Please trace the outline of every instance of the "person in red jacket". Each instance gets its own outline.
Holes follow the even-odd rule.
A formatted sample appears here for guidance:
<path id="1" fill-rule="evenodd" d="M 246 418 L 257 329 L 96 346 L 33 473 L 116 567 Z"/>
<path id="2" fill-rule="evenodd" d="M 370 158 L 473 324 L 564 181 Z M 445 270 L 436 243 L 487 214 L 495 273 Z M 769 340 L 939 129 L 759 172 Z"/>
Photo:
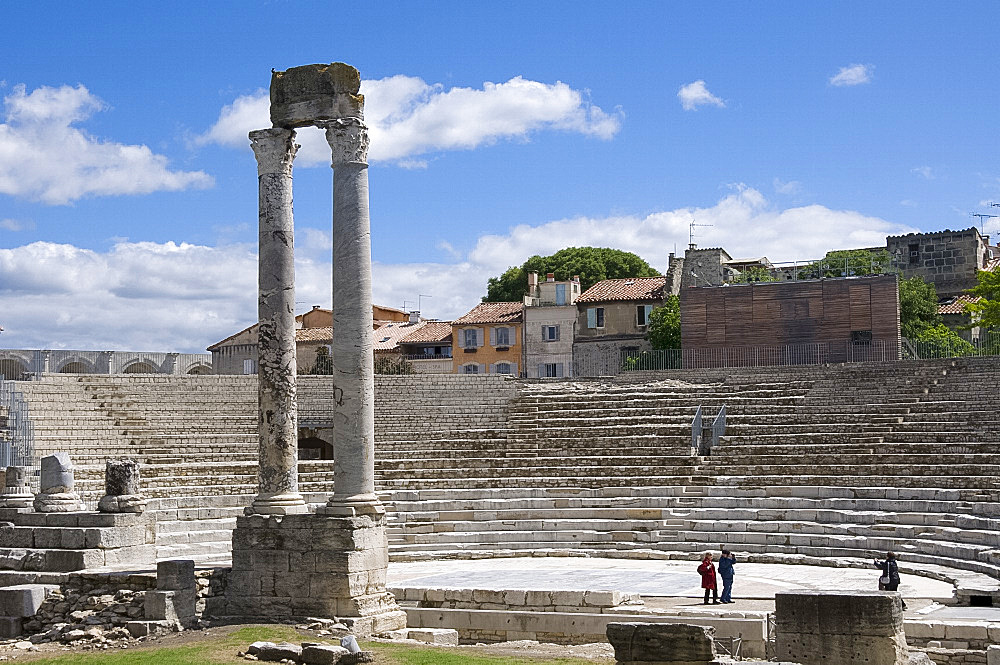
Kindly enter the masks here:
<path id="1" fill-rule="evenodd" d="M 711 553 L 706 553 L 702 562 L 697 571 L 701 574 L 702 578 L 701 588 L 705 589 L 704 604 L 709 604 L 709 596 L 711 592 L 713 604 L 719 604 L 717 586 L 716 570 Z"/>

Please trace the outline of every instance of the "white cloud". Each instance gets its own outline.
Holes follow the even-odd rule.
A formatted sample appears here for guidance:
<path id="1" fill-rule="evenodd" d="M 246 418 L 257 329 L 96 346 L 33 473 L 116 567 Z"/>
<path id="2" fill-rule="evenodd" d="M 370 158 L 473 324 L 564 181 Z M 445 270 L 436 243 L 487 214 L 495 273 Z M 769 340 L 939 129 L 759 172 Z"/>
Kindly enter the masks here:
<path id="1" fill-rule="evenodd" d="M 927 180 L 932 180 L 936 178 L 935 174 L 931 166 L 922 166 L 911 169 L 911 172 L 920 176 Z"/>
<path id="2" fill-rule="evenodd" d="M 201 171 L 174 171 L 169 169 L 167 157 L 153 153 L 146 145 L 130 145 L 97 139 L 75 125 L 87 119 L 95 112 L 106 108 L 103 102 L 82 86 L 40 87 L 27 94 L 24 85 L 17 85 L 5 98 L 6 122 L 0 125 L 0 193 L 56 205 L 68 204 L 83 197 L 149 193 L 212 186 L 213 178 Z"/>
<path id="3" fill-rule="evenodd" d="M 911 199 L 905 199 L 900 201 L 900 205 L 902 206 L 914 208 L 919 207 L 919 204 L 915 201 Z"/>
<path id="4" fill-rule="evenodd" d="M 677 96 L 681 103 L 683 109 L 689 111 L 696 110 L 698 106 L 707 105 L 713 105 L 719 107 L 725 107 L 723 100 L 709 92 L 707 88 L 704 80 L 697 80 L 681 87 L 678 91 Z"/>
<path id="5" fill-rule="evenodd" d="M 570 131 L 602 139 L 611 139 L 620 130 L 622 115 L 620 111 L 608 113 L 588 101 L 585 94 L 561 82 L 547 84 L 516 77 L 504 83 L 485 83 L 481 89 L 458 87 L 445 90 L 441 84 L 430 85 L 419 78 L 399 75 L 382 79 L 363 81 L 361 91 L 366 97 L 365 114 L 371 137 L 370 161 L 390 161 L 408 168 L 426 168 L 427 162 L 413 157 L 446 150 L 466 150 L 508 139 L 526 139 L 536 132 L 546 130 Z M 219 117 L 212 127 L 194 140 L 198 144 L 214 143 L 239 148 L 249 146 L 248 131 L 270 126 L 268 93 L 261 89 L 254 93 L 239 97 L 221 110 Z M 295 163 L 305 166 L 330 163 L 329 148 L 321 131 L 313 127 L 296 131 L 300 146 Z"/>
<path id="6" fill-rule="evenodd" d="M 0 219 L 0 229 L 7 230 L 7 231 L 16 232 L 35 229 L 35 225 L 33 221 L 18 220 L 10 218 L 6 218 L 4 219 Z"/>
<path id="7" fill-rule="evenodd" d="M 873 65 L 852 64 L 846 67 L 840 67 L 838 73 L 829 78 L 829 84 L 835 86 L 852 86 L 869 83 L 873 74 L 874 69 Z"/>
<path id="8" fill-rule="evenodd" d="M 121 242 L 104 253 L 45 241 L 0 251 L 0 315 L 5 348 L 67 348 L 197 352 L 252 323 L 256 317 L 256 248 L 244 244 L 210 247 L 183 243 Z M 852 211 L 834 210 L 818 205 L 779 209 L 755 189 L 738 186 L 710 207 L 687 207 L 640 216 L 562 219 L 536 226 L 520 225 L 502 234 L 481 235 L 473 248 L 449 262 L 389 263 L 378 261 L 374 264 L 373 295 L 375 302 L 396 307 L 423 294 L 433 298 L 424 302 L 425 316 L 447 319 L 459 316 L 479 302 L 489 278 L 535 254 L 547 255 L 568 246 L 609 246 L 635 252 L 662 271 L 667 268 L 667 254 L 676 246 L 685 247 L 690 219 L 713 226 L 699 228 L 699 246 L 723 246 L 733 257 L 766 256 L 774 262 L 820 258 L 828 250 L 882 245 L 887 234 L 904 234 L 915 229 Z M 314 304 L 330 305 L 331 270 L 328 231 L 304 228 L 297 231 L 296 296 L 299 312 Z"/>
<path id="9" fill-rule="evenodd" d="M 798 194 L 801 190 L 801 182 L 793 180 L 787 182 L 777 177 L 773 181 L 774 190 L 779 194 L 790 195 Z"/>

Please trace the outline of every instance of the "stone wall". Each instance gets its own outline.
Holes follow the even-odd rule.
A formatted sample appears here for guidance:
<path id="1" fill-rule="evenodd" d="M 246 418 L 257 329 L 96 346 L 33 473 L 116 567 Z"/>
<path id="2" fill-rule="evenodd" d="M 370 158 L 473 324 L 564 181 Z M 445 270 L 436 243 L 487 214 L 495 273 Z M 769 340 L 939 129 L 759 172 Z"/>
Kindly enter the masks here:
<path id="1" fill-rule="evenodd" d="M 938 297 L 957 295 L 977 284 L 976 271 L 986 267 L 988 256 L 986 241 L 976 227 L 959 231 L 948 230 L 930 233 L 916 233 L 900 236 L 887 237 L 887 248 L 896 265 L 900 268 L 904 279 L 917 276 L 935 285 Z"/>
<path id="2" fill-rule="evenodd" d="M 398 588 L 390 590 L 400 602 L 414 603 L 421 608 L 431 608 L 555 612 L 605 613 L 613 609 L 637 609 L 630 606 L 643 605 L 638 593 L 615 591 L 507 590 L 478 589 Z"/>

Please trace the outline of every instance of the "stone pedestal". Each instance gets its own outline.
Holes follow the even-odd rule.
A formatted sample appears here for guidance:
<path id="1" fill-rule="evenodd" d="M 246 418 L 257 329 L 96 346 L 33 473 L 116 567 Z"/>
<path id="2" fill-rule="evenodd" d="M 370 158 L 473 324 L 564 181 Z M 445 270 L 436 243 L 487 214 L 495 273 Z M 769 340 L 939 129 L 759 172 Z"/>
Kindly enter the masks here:
<path id="1" fill-rule="evenodd" d="M 907 665 L 908 653 L 904 634 L 900 595 L 894 592 L 779 592 L 775 598 L 776 627 L 775 632 L 775 646 L 777 658 L 807 665 Z"/>
<path id="2" fill-rule="evenodd" d="M 718 662 L 714 642 L 715 628 L 688 624 L 678 624 L 624 622 L 607 624 L 606 633 L 608 641 L 614 648 L 616 663 L 620 665 L 714 665 Z"/>
<path id="3" fill-rule="evenodd" d="M 228 615 L 282 620 L 297 617 L 317 617 L 334 619 L 351 627 L 354 634 L 362 636 L 405 628 L 406 617 L 385 585 L 388 556 L 385 515 L 368 515 L 356 517 L 337 517 L 314 515 L 252 516 L 238 517 L 233 537 L 233 566 L 226 593 Z"/>
<path id="4" fill-rule="evenodd" d="M 40 492 L 34 497 L 33 506 L 36 512 L 75 512 L 84 510 L 79 496 L 74 490 L 73 466 L 69 454 L 63 452 L 44 457 L 41 461 Z"/>
<path id="5" fill-rule="evenodd" d="M 11 466 L 6 468 L 5 475 L 5 486 L 0 497 L 0 508 L 28 509 L 32 507 L 34 496 L 28 484 L 28 468 L 23 466 Z"/>
<path id="6" fill-rule="evenodd" d="M 121 459 L 117 460 L 107 460 L 106 465 L 105 485 L 106 495 L 99 500 L 98 507 L 99 512 L 118 513 L 140 513 L 144 511 L 146 503 L 140 492 L 140 476 L 138 463 L 131 459 Z"/>

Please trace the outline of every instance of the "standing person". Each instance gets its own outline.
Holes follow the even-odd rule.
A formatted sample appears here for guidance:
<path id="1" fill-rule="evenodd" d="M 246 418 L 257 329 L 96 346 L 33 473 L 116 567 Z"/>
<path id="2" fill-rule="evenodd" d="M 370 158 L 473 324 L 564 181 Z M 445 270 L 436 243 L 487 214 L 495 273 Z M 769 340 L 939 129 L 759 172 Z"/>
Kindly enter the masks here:
<path id="1" fill-rule="evenodd" d="M 734 573 L 735 557 L 728 549 L 722 549 L 718 567 L 719 576 L 722 578 L 723 588 L 720 600 L 723 603 L 733 603 L 731 595 L 734 578 Z"/>
<path id="2" fill-rule="evenodd" d="M 711 591 L 713 600 L 713 604 L 719 604 L 717 588 L 716 570 L 711 553 L 706 553 L 702 562 L 699 566 L 697 570 L 702 576 L 702 582 L 701 587 L 705 589 L 704 604 L 709 604 L 709 595 Z"/>
<path id="3" fill-rule="evenodd" d="M 895 552 L 890 551 L 886 553 L 886 558 L 883 562 L 875 558 L 874 563 L 875 567 L 882 569 L 882 575 L 879 579 L 879 590 L 890 591 L 897 591 L 900 583 L 900 579 Z M 906 603 L 901 598 L 902 609 L 906 610 Z"/>

